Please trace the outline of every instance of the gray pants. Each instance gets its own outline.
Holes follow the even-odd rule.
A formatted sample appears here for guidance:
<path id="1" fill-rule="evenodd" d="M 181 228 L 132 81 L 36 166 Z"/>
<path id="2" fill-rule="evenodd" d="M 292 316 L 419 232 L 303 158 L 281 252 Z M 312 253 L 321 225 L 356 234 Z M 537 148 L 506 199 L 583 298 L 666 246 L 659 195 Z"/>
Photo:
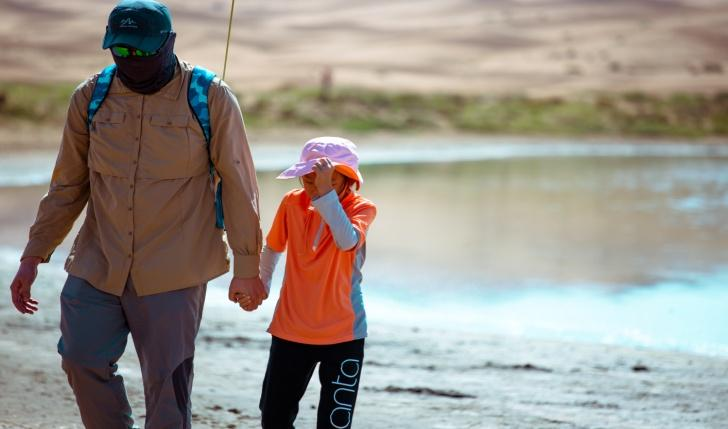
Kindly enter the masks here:
<path id="1" fill-rule="evenodd" d="M 137 297 L 130 279 L 121 297 L 102 292 L 80 278 L 69 276 L 61 293 L 61 337 L 58 344 L 58 351 L 62 357 L 62 365 L 75 395 L 83 423 L 87 429 L 133 428 L 133 420 L 122 377 L 117 372 L 117 361 L 123 354 L 129 333 L 131 333 L 141 366 L 146 401 L 146 428 L 191 428 L 191 392 L 193 373 L 194 342 L 199 328 L 207 285 L 141 297 Z"/>

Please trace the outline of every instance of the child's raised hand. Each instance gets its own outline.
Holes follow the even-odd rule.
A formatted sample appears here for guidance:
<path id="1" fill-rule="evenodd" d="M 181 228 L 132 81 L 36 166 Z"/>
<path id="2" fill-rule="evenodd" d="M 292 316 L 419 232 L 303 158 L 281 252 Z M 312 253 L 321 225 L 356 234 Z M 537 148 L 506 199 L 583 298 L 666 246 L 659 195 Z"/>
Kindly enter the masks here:
<path id="1" fill-rule="evenodd" d="M 324 157 L 317 160 L 313 167 L 313 171 L 316 173 L 315 184 L 319 197 L 324 195 L 333 189 L 332 180 L 333 172 L 335 171 L 335 167 L 332 163 L 329 158 Z"/>

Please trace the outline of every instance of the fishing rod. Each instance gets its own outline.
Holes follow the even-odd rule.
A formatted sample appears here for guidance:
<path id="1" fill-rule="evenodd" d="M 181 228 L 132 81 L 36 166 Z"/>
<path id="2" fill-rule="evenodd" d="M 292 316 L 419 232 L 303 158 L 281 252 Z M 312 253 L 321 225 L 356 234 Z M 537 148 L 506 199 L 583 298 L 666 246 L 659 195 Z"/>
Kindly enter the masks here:
<path id="1" fill-rule="evenodd" d="M 225 53 L 224 64 L 222 78 L 223 82 L 225 80 L 227 63 L 228 61 L 229 46 L 230 44 L 232 24 L 235 4 L 235 0 L 232 0 L 229 19 L 228 28 L 227 39 Z"/>

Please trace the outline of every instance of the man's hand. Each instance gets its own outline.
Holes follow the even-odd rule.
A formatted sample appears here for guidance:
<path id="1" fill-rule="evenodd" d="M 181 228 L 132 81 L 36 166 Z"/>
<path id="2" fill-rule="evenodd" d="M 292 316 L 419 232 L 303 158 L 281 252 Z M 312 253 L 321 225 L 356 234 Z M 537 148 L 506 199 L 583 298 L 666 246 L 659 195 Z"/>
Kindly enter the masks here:
<path id="1" fill-rule="evenodd" d="M 319 197 L 324 195 L 333 189 L 332 180 L 333 172 L 335 171 L 335 167 L 328 158 L 321 158 L 313 165 L 313 171 L 316 173 L 315 182 Z"/>
<path id="2" fill-rule="evenodd" d="M 17 273 L 10 287 L 11 291 L 12 302 L 18 311 L 23 314 L 32 314 L 38 310 L 38 302 L 31 298 L 31 287 L 37 276 L 37 268 L 42 260 L 38 257 L 27 257 L 22 260 Z"/>
<path id="3" fill-rule="evenodd" d="M 233 302 L 238 303 L 241 307 L 247 311 L 252 311 L 258 308 L 262 303 L 262 301 L 268 297 L 265 287 L 259 277 L 243 279 L 244 278 L 233 277 L 230 284 L 229 291 L 229 299 Z"/>

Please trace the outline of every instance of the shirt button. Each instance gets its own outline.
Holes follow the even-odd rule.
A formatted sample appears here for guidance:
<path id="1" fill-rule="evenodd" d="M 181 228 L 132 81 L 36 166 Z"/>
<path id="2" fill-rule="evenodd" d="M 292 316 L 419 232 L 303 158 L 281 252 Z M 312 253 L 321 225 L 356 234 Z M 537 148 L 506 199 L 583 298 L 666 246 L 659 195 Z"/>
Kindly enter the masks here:
<path id="1" fill-rule="evenodd" d="M 132 232 L 129 232 L 128 235 L 131 236 L 132 236 Z"/>
<path id="2" fill-rule="evenodd" d="M 136 116 L 137 119 L 140 119 L 141 117 L 140 113 L 139 115 L 138 113 Z"/>
<path id="3" fill-rule="evenodd" d="M 137 164 L 137 160 L 133 160 L 133 164 L 136 165 Z"/>
<path id="4" fill-rule="evenodd" d="M 134 209 L 131 207 L 129 207 L 128 210 L 131 211 Z"/>
<path id="5" fill-rule="evenodd" d="M 130 189 L 133 189 L 134 187 L 134 186 L 132 183 L 130 186 Z"/>
<path id="6" fill-rule="evenodd" d="M 132 254 L 128 254 L 128 258 L 132 258 Z"/>
<path id="7" fill-rule="evenodd" d="M 138 141 L 139 141 L 139 137 L 136 137 L 135 140 Z"/>

